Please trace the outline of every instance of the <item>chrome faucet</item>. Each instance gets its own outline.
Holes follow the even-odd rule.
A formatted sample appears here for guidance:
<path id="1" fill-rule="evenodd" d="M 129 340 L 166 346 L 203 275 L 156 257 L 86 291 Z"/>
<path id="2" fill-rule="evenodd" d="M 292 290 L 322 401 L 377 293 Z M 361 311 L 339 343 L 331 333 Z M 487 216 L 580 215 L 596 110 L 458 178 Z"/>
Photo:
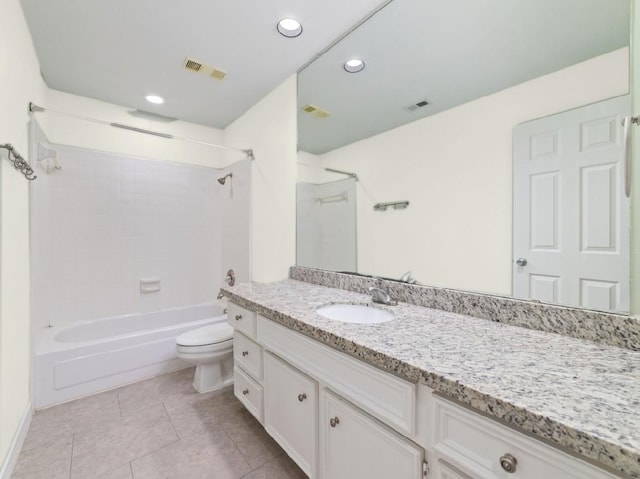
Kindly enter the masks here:
<path id="1" fill-rule="evenodd" d="M 382 279 L 374 276 L 373 278 L 378 282 L 379 287 L 369 287 L 369 291 L 372 295 L 372 301 L 379 304 L 390 305 L 390 306 L 398 304 L 397 300 L 393 300 L 385 289 L 383 289 L 383 283 Z"/>
<path id="2" fill-rule="evenodd" d="M 412 275 L 411 271 L 407 271 L 400 279 L 400 282 L 402 282 L 410 284 L 416 284 L 417 282 L 412 276 Z"/>

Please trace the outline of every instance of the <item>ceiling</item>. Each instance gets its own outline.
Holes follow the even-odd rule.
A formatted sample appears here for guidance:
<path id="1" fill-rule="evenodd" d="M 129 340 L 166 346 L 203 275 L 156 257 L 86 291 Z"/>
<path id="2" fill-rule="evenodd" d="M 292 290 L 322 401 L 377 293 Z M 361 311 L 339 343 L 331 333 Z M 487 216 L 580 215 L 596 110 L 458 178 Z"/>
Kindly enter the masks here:
<path id="1" fill-rule="evenodd" d="M 51 88 L 165 116 L 219 128 L 227 126 L 342 34 L 381 4 L 383 0 L 327 0 L 319 1 L 265 0 L 192 0 L 188 1 L 162 0 L 61 0 L 57 1 L 21 0 L 22 6 L 30 29 L 45 81 Z M 188 56 L 227 72 L 225 79 L 221 81 L 185 70 L 182 66 Z M 303 25 L 303 34 L 296 38 L 285 38 L 276 32 L 276 22 L 285 17 L 297 18 Z M 156 94 L 166 99 L 163 105 L 153 105 L 144 100 L 147 94 Z"/>
<path id="2" fill-rule="evenodd" d="M 299 110 L 308 103 L 328 111 L 331 115 L 325 119 L 302 113 L 298 115 L 299 148 L 310 153 L 320 154 L 526 81 L 629 45 L 630 8 L 629 0 L 394 0 L 301 72 L 298 84 Z M 360 73 L 345 73 L 343 63 L 354 56 L 365 61 L 366 68 Z M 407 107 L 423 100 L 430 104 L 410 112 Z"/>

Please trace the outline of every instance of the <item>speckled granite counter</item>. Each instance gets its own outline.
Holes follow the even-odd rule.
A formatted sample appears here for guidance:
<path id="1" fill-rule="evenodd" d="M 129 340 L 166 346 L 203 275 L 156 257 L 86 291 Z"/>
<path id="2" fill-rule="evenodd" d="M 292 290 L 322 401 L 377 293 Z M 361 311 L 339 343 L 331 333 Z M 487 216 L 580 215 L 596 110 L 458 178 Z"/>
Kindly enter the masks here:
<path id="1" fill-rule="evenodd" d="M 221 289 L 228 298 L 290 328 L 409 380 L 424 383 L 436 391 L 539 437 L 566 448 L 590 460 L 634 478 L 640 478 L 640 352 L 590 342 L 403 303 L 393 307 L 383 307 L 395 313 L 396 319 L 386 323 L 366 325 L 350 324 L 328 320 L 314 312 L 319 306 L 331 303 L 370 303 L 367 295 L 290 280 L 267 284 L 245 284 Z"/>

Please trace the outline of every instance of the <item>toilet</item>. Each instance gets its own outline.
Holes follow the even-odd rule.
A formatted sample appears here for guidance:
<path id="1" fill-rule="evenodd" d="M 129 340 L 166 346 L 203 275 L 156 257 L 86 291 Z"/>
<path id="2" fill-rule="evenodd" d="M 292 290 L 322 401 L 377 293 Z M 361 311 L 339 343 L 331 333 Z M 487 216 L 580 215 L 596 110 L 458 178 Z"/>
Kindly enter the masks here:
<path id="1" fill-rule="evenodd" d="M 233 380 L 233 328 L 225 322 L 204 327 L 189 331 L 180 335 L 176 339 L 176 356 L 189 363 L 197 365 L 193 383 L 194 388 L 201 393 L 213 391 L 232 384 Z"/>

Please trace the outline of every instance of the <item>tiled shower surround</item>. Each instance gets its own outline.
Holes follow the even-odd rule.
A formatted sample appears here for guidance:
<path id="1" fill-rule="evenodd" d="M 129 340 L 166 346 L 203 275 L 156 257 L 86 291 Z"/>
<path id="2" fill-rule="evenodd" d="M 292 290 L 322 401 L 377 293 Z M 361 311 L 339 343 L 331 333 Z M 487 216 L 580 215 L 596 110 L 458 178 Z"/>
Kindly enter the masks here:
<path id="1" fill-rule="evenodd" d="M 63 168 L 53 170 L 48 174 L 38 168 L 38 181 L 31 184 L 31 235 L 34 329 L 83 320 L 208 302 L 220 279 L 221 228 L 220 223 L 222 194 L 227 191 L 216 182 L 220 171 L 210 168 L 140 159 L 85 149 L 52 145 Z M 161 292 L 141 294 L 139 280 L 156 278 L 161 280 Z"/>
<path id="2" fill-rule="evenodd" d="M 576 338 L 594 341 L 598 343 L 630 349 L 636 351 L 640 351 L 640 321 L 623 315 L 600 312 L 491 295 L 390 281 L 385 281 L 385 286 L 393 298 L 399 301 L 439 310 L 461 314 L 531 329 L 565 335 Z M 366 293 L 370 286 L 377 286 L 377 280 L 368 277 L 295 266 L 290 268 L 290 279 L 361 293 Z"/>

